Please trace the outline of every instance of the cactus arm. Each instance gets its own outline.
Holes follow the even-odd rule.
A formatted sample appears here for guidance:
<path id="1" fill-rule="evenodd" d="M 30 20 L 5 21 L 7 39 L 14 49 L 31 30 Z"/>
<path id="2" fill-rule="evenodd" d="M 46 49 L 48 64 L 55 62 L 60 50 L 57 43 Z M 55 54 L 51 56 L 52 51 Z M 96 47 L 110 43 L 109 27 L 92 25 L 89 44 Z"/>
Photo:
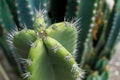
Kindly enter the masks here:
<path id="1" fill-rule="evenodd" d="M 109 30 L 107 28 L 110 28 L 110 26 L 108 27 L 107 22 L 109 25 L 109 18 L 111 18 L 107 16 L 110 16 L 110 11 L 107 5 L 106 8 L 106 9 L 104 13 L 105 15 L 103 17 L 104 22 L 103 23 L 100 27 L 103 27 L 100 29 L 101 31 L 100 30 L 98 35 L 100 35 L 97 37 L 100 37 L 97 43 L 96 42 L 95 50 L 96 52 L 100 50 L 102 47 L 103 45 L 104 47 L 105 40 L 106 36 L 105 38 L 106 30 Z M 107 35 L 109 33 L 108 31 Z"/>
<path id="2" fill-rule="evenodd" d="M 42 10 L 44 10 L 45 11 L 44 16 L 45 21 L 47 25 L 47 26 L 51 24 L 50 17 L 49 19 L 48 13 L 50 5 L 49 6 L 50 1 L 48 0 L 30 0 L 31 2 L 31 3 L 33 10 L 39 10 L 37 11 Z"/>
<path id="3" fill-rule="evenodd" d="M 72 56 L 71 53 L 64 48 L 59 42 L 52 38 L 48 37 L 40 39 L 41 37 L 36 40 L 35 43 L 33 40 L 32 43 L 31 48 L 29 49 L 26 47 L 27 43 L 30 44 L 28 40 L 28 39 L 31 40 L 31 36 L 30 33 L 34 36 L 40 37 L 37 35 L 33 35 L 33 30 L 30 31 L 32 31 L 31 33 L 28 29 L 27 31 L 23 30 L 14 36 L 14 45 L 19 48 L 25 51 L 25 50 L 29 50 L 30 51 L 28 57 L 27 61 L 28 63 L 27 70 L 28 72 L 24 74 L 24 78 L 27 78 L 28 76 L 28 80 L 65 80 L 80 80 L 82 75 L 83 74 L 81 69 L 78 66 L 75 60 Z M 19 39 L 20 40 L 22 44 L 19 43 Z"/>
<path id="4" fill-rule="evenodd" d="M 107 47 L 111 49 L 113 46 L 115 41 L 120 29 L 119 24 L 120 26 L 119 20 L 120 22 L 120 1 L 118 0 L 117 6 L 116 9 L 117 7 L 115 17 L 112 29 L 111 29 L 110 33 L 106 46 Z"/>
<path id="5" fill-rule="evenodd" d="M 10 10 L 13 17 L 13 19 L 15 23 L 17 26 L 18 27 L 19 27 L 18 14 L 17 13 L 16 0 L 5 0 L 8 5 Z"/>
<path id="6" fill-rule="evenodd" d="M 115 41 L 117 37 L 118 33 L 119 35 L 120 26 L 119 28 L 120 22 L 119 24 L 120 18 L 120 1 L 118 0 L 117 7 L 116 8 L 116 12 L 113 25 L 110 32 L 108 39 L 106 43 L 106 45 L 104 49 L 101 53 L 101 55 L 106 55 L 107 58 L 110 59 L 112 55 L 109 53 L 111 53 L 111 49 L 112 49 L 115 43 Z"/>
<path id="7" fill-rule="evenodd" d="M 0 13 L 0 20 L 2 21 L 0 21 L 5 29 L 8 31 L 12 30 L 14 27 L 15 26 L 13 20 L 12 21 L 12 16 L 9 9 L 7 4 L 6 4 L 5 0 L 1 0 L 0 5 L 1 12 Z"/>
<path id="8" fill-rule="evenodd" d="M 72 56 L 59 42 L 52 38 L 48 37 L 47 37 L 46 41 L 45 39 L 44 42 L 45 44 L 47 49 L 48 49 L 49 54 L 48 54 L 50 57 L 51 62 L 52 62 L 54 70 L 55 70 L 56 76 L 56 80 L 77 80 L 75 79 L 80 80 L 81 75 L 81 73 L 82 75 L 81 70 L 78 66 L 76 62 Z"/>
<path id="9" fill-rule="evenodd" d="M 18 11 L 17 11 L 19 19 L 19 20 L 21 23 L 19 24 L 26 24 L 28 28 L 32 29 L 33 27 L 33 15 L 34 13 L 32 8 L 31 7 L 30 0 L 16 0 L 16 4 Z"/>
<path id="10" fill-rule="evenodd" d="M 100 71 L 105 68 L 108 63 L 109 60 L 105 57 L 103 57 L 99 59 L 96 64 L 95 69 L 100 70 Z"/>
<path id="11" fill-rule="evenodd" d="M 21 54 L 21 57 L 26 58 L 28 55 L 30 47 L 32 44 L 36 39 L 36 35 L 34 31 L 33 30 L 29 30 L 25 31 L 27 30 L 23 30 L 21 31 L 17 34 L 15 35 L 13 39 L 13 43 L 17 50 L 17 52 Z"/>
<path id="12" fill-rule="evenodd" d="M 114 4 L 112 11 L 109 10 L 109 6 L 107 4 L 106 6 L 106 10 L 104 10 L 105 12 L 104 21 L 107 21 L 107 25 L 106 22 L 103 24 L 103 30 L 100 31 L 102 32 L 99 39 L 99 40 L 96 45 L 95 51 L 99 51 L 101 48 L 102 50 L 102 48 L 107 40 L 110 33 L 110 31 L 112 27 L 114 17 L 116 6 L 116 4 Z"/>
<path id="13" fill-rule="evenodd" d="M 36 15 L 34 17 L 34 24 L 33 25 L 35 30 L 39 32 L 42 30 L 45 30 L 46 28 L 46 26 L 44 16 L 43 10 L 36 12 Z"/>
<path id="14" fill-rule="evenodd" d="M 106 2 L 105 0 L 98 0 L 99 2 L 97 13 L 96 17 L 97 15 L 96 22 L 95 26 L 96 26 L 93 31 L 93 36 L 94 44 L 95 48 L 99 40 L 101 35 L 102 35 L 103 32 L 104 34 L 104 28 L 106 27 L 108 20 L 108 19 L 110 15 L 110 11 L 109 7 Z"/>
<path id="15" fill-rule="evenodd" d="M 93 31 L 97 31 L 97 27 L 98 27 L 100 23 L 96 20 L 101 18 L 101 15 L 99 13 L 102 9 L 102 5 L 103 7 L 102 3 L 104 3 L 104 1 L 100 1 L 98 0 L 95 2 L 97 3 L 95 4 L 100 6 L 96 6 L 94 9 L 94 11 L 92 19 L 92 23 L 90 23 L 94 26 L 92 28 L 91 26 L 88 32 L 87 37 L 85 41 L 84 46 L 85 47 L 83 53 L 82 58 L 82 62 L 80 63 L 85 64 L 92 66 L 96 63 L 95 60 L 96 62 L 95 58 L 96 58 L 95 54 L 96 56 L 94 49 L 94 45 L 96 44 L 93 44 L 93 40 L 96 39 L 96 32 Z M 96 16 L 96 14 L 98 15 L 100 16 Z M 87 60 L 86 58 L 87 56 Z"/>
<path id="16" fill-rule="evenodd" d="M 92 43 L 93 45 L 92 40 L 92 36 L 89 36 L 86 40 L 84 44 L 84 48 L 85 46 L 83 53 L 81 63 L 82 65 L 89 64 L 89 66 L 92 62 L 93 64 L 92 60 L 94 55 L 93 48 Z M 90 34 L 89 33 L 89 35 L 90 35 Z M 86 57 L 87 57 L 87 58 L 86 59 Z"/>
<path id="17" fill-rule="evenodd" d="M 92 73 L 88 76 L 87 80 L 101 80 L 99 75 L 98 72 L 94 72 Z"/>
<path id="18" fill-rule="evenodd" d="M 71 20 L 72 20 L 72 17 L 73 19 L 76 15 L 78 4 L 80 4 L 80 0 L 79 1 L 77 0 L 68 0 L 67 5 L 67 10 L 65 14 L 66 19 Z"/>
<path id="19" fill-rule="evenodd" d="M 112 27 L 114 19 L 114 18 L 116 11 L 116 7 L 117 3 L 115 3 L 113 7 L 112 11 L 109 18 L 108 23 L 105 30 L 105 41 L 107 41 L 108 37 L 109 37 L 110 31 Z"/>
<path id="20" fill-rule="evenodd" d="M 55 74 L 51 65 L 51 63 L 47 55 L 47 54 L 46 50 L 42 41 L 42 39 L 38 39 L 33 43 L 34 45 L 30 48 L 29 57 L 27 58 L 31 59 L 32 62 L 31 65 L 28 65 L 28 71 L 29 71 L 31 75 L 29 76 L 28 80 L 56 80 L 55 77 L 56 74 Z"/>
<path id="21" fill-rule="evenodd" d="M 74 27 L 75 26 L 68 22 L 59 22 L 61 23 L 56 23 L 52 25 L 48 28 L 47 29 L 46 31 L 48 35 L 49 36 L 55 39 L 59 42 L 71 53 L 73 54 L 71 55 L 74 55 L 74 51 L 76 47 L 77 33 L 77 29 Z"/>
<path id="22" fill-rule="evenodd" d="M 110 76 L 110 72 L 109 69 L 105 68 L 101 74 L 101 80 L 109 80 Z"/>
<path id="23" fill-rule="evenodd" d="M 76 52 L 80 55 L 78 55 L 78 59 L 77 62 L 80 62 L 82 54 L 83 54 L 84 46 L 84 41 L 86 40 L 88 33 L 88 32 L 91 26 L 92 27 L 94 26 L 90 23 L 92 23 L 92 19 L 91 21 L 92 17 L 94 17 L 94 13 L 96 10 L 95 9 L 97 5 L 95 4 L 97 4 L 97 0 L 87 1 L 89 0 L 81 0 L 80 5 L 80 11 L 78 15 L 77 16 L 77 17 L 81 17 L 82 19 L 81 18 L 81 23 L 78 25 L 81 25 L 80 29 L 81 27 L 81 34 L 79 34 L 78 41 L 80 41 L 80 45 L 79 43 L 77 47 L 78 47 L 78 51 L 77 49 L 78 52 Z M 82 26 L 81 24 L 82 22 Z"/>

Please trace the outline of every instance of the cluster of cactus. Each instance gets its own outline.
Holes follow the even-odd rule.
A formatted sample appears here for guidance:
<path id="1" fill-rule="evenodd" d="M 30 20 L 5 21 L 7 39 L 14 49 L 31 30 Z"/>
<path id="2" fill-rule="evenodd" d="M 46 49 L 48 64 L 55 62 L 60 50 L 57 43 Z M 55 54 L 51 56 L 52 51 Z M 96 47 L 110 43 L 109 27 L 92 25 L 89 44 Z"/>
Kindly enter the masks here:
<path id="1" fill-rule="evenodd" d="M 120 40 L 120 29 L 119 25 L 120 17 L 120 0 L 114 0 L 114 5 L 112 9 L 110 9 L 107 0 L 56 0 L 18 0 L 0 0 L 1 13 L 0 14 L 0 44 L 7 58 L 12 65 L 17 66 L 16 70 L 20 72 L 20 74 L 24 72 L 23 77 L 29 80 L 79 80 L 82 78 L 83 74 L 82 70 L 78 66 L 79 63 L 86 72 L 84 76 L 84 80 L 109 80 L 109 75 L 110 73 L 109 68 L 107 65 L 115 52 L 114 47 Z M 3 30 L 9 32 L 8 36 L 8 40 L 9 44 L 6 43 L 3 33 Z M 11 49 L 6 46 L 9 45 Z"/>
<path id="2" fill-rule="evenodd" d="M 43 14 L 42 15 L 40 10 L 39 12 L 36 12 L 36 16 L 34 18 L 34 30 L 30 29 L 26 29 L 26 28 L 22 30 L 17 32 L 17 31 L 12 32 L 12 38 L 10 33 L 11 40 L 17 51 L 21 56 L 20 61 L 21 61 L 25 64 L 27 64 L 27 69 L 26 67 L 27 72 L 23 74 L 24 78 L 28 77 L 29 80 L 68 80 L 79 80 L 81 79 L 82 71 L 79 67 L 73 56 L 76 53 L 73 53 L 76 46 L 77 32 L 76 28 L 74 27 L 74 23 L 70 23 L 66 22 L 56 23 L 52 25 L 46 29 L 46 26 L 44 21 Z M 68 45 L 69 43 L 69 47 Z"/>

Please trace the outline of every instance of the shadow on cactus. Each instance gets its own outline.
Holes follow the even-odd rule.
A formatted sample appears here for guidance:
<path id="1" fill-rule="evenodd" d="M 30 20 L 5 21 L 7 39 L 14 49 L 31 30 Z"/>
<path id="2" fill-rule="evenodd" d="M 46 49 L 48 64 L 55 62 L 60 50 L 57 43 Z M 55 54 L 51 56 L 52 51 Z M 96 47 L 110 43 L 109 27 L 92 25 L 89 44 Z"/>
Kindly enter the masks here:
<path id="1" fill-rule="evenodd" d="M 83 76 L 83 71 L 79 66 L 75 60 L 75 58 L 74 58 L 76 54 L 75 52 L 76 50 L 76 44 L 78 35 L 77 34 L 79 30 L 77 30 L 76 26 L 77 26 L 76 22 L 68 22 L 66 21 L 58 23 L 52 24 L 50 27 L 46 28 L 46 24 L 44 20 L 44 11 L 43 11 L 39 10 L 41 11 L 36 11 L 36 15 L 34 18 L 34 29 L 28 29 L 26 28 L 19 31 L 18 30 L 14 30 L 14 32 L 10 33 L 9 36 L 13 36 L 10 38 L 12 38 L 9 42 L 14 46 L 16 50 L 19 54 L 20 55 L 19 60 L 21 62 L 23 62 L 26 70 L 26 73 L 22 73 L 24 74 L 22 75 L 24 79 L 33 80 L 81 80 L 81 79 Z"/>

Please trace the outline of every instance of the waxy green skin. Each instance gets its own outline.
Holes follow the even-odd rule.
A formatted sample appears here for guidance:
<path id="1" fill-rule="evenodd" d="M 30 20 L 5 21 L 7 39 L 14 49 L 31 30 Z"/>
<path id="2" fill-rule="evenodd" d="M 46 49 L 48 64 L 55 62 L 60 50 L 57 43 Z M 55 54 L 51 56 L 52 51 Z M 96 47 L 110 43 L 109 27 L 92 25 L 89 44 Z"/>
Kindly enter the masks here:
<path id="1" fill-rule="evenodd" d="M 78 80 L 80 80 L 80 76 L 80 72 L 75 72 L 74 70 L 72 71 L 74 63 L 75 64 L 77 64 L 73 57 L 72 56 L 59 42 L 52 38 L 48 37 L 46 38 L 48 39 L 43 40 L 39 38 L 32 44 L 34 44 L 30 49 L 29 55 L 29 59 L 31 59 L 32 63 L 28 65 L 28 69 L 31 74 L 28 80 L 76 80 L 78 78 L 79 78 Z M 57 44 L 59 47 L 57 51 L 54 51 L 53 47 Z M 77 69 L 79 70 L 78 66 L 76 66 L 76 70 Z M 46 49 L 45 47 L 46 45 Z M 69 55 L 69 59 L 68 57 Z"/>
<path id="2" fill-rule="evenodd" d="M 50 56 L 50 59 L 53 67 L 56 74 L 56 80 L 76 80 L 78 77 L 79 79 L 80 80 L 80 72 L 77 73 L 77 71 L 73 72 L 75 71 L 72 71 L 73 67 L 73 65 L 77 64 L 75 60 L 72 56 L 71 53 L 68 52 L 59 42 L 54 39 L 50 37 L 46 37 L 48 38 L 44 40 L 44 42 L 47 48 L 49 54 L 47 55 Z M 56 50 L 54 49 L 55 45 L 57 47 Z M 77 68 L 76 68 L 76 69 L 80 70 Z"/>
<path id="3" fill-rule="evenodd" d="M 29 61 L 27 66 L 27 70 L 29 74 L 27 77 L 28 77 L 28 80 L 77 80 L 75 79 L 80 80 L 81 78 L 81 70 L 78 66 L 73 56 L 74 55 L 73 51 L 74 52 L 76 45 L 77 31 L 75 27 L 70 23 L 69 22 L 65 22 L 57 23 L 52 25 L 48 28 L 46 29 L 44 24 L 44 19 L 37 19 L 37 17 L 36 17 L 34 25 L 35 26 L 35 30 L 22 30 L 18 32 L 19 33 L 15 35 L 13 39 L 13 42 L 18 51 L 22 53 L 22 54 L 20 55 L 24 58 L 28 58 Z M 21 52 L 25 52 L 23 53 Z M 41 25 L 42 24 L 44 25 Z"/>
<path id="4" fill-rule="evenodd" d="M 56 23 L 51 25 L 51 26 L 46 29 L 46 31 L 48 35 L 49 36 L 55 39 L 59 42 L 73 55 L 74 53 L 74 51 L 76 47 L 77 34 L 77 30 L 76 30 L 75 26 L 67 22 L 59 22 L 61 23 Z"/>
<path id="5" fill-rule="evenodd" d="M 28 80 L 57 80 L 55 78 L 55 74 L 52 67 L 51 63 L 48 56 L 46 55 L 48 54 L 46 50 L 43 42 L 41 38 L 40 40 L 39 37 L 34 43 L 34 44 L 30 49 L 29 55 L 29 59 L 31 59 L 32 63 L 31 65 L 28 65 L 28 69 L 31 74 Z"/>
<path id="6" fill-rule="evenodd" d="M 98 72 L 94 72 L 92 73 L 88 76 L 87 80 L 101 80 L 100 75 L 99 77 Z"/>
<path id="7" fill-rule="evenodd" d="M 17 49 L 19 54 L 24 58 L 27 58 L 28 54 L 31 44 L 32 43 L 36 40 L 37 37 L 36 36 L 35 32 L 32 30 L 22 30 L 17 34 L 15 35 L 13 39 L 13 43 L 16 48 Z"/>

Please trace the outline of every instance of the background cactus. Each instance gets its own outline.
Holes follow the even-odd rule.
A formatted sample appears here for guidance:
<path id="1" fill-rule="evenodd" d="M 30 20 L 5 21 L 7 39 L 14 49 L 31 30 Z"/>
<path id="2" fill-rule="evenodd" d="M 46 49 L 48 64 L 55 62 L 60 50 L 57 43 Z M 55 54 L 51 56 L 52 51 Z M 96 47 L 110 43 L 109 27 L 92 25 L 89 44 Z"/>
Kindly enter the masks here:
<path id="1" fill-rule="evenodd" d="M 73 71 L 74 73 L 71 72 L 74 64 L 80 64 L 86 72 L 84 80 L 109 80 L 109 76 L 110 72 L 107 66 L 108 62 L 112 57 L 115 52 L 114 46 L 120 41 L 119 35 L 120 31 L 119 27 L 120 15 L 120 0 L 114 0 L 114 5 L 112 9 L 109 8 L 109 5 L 106 0 L 91 0 L 93 1 L 85 0 L 57 0 L 59 1 L 51 0 L 0 0 L 1 13 L 0 14 L 0 44 L 6 56 L 10 63 L 10 64 L 14 65 L 17 74 L 25 73 L 23 78 L 29 77 L 30 80 L 39 80 L 39 78 L 46 80 L 48 79 L 55 80 L 62 80 L 70 78 L 71 80 L 75 80 L 75 78 L 79 78 L 82 75 L 81 70 L 77 65 L 78 70 L 80 74 Z M 7 46 L 8 45 L 5 40 L 5 35 L 3 35 L 7 32 L 11 33 L 8 36 L 9 45 L 13 47 L 11 53 Z M 38 75 L 42 71 L 45 72 L 48 68 L 53 74 L 48 73 L 44 73 L 41 76 L 37 75 L 36 76 L 34 71 L 38 71 Z M 40 64 L 45 63 L 49 63 L 42 65 L 37 65 L 38 63 Z M 66 75 L 62 72 L 62 70 L 66 71 Z M 72 77 L 76 74 L 78 75 L 76 77 Z M 41 67 L 40 68 L 39 72 L 37 67 Z M 33 73 L 32 77 L 28 76 Z M 39 54 L 35 55 L 35 53 L 36 52 Z M 51 23 L 55 23 L 52 26 Z M 40 48 L 43 51 L 39 51 Z M 60 64 L 56 63 L 60 61 Z M 64 68 L 60 65 L 64 65 Z M 49 78 L 46 78 L 47 74 Z M 10 56 L 13 55 L 13 57 Z M 28 64 L 27 65 L 22 64 Z M 48 67 L 45 66 L 48 65 Z M 43 75 L 46 74 L 46 76 Z M 59 50 L 60 47 L 60 52 Z"/>

